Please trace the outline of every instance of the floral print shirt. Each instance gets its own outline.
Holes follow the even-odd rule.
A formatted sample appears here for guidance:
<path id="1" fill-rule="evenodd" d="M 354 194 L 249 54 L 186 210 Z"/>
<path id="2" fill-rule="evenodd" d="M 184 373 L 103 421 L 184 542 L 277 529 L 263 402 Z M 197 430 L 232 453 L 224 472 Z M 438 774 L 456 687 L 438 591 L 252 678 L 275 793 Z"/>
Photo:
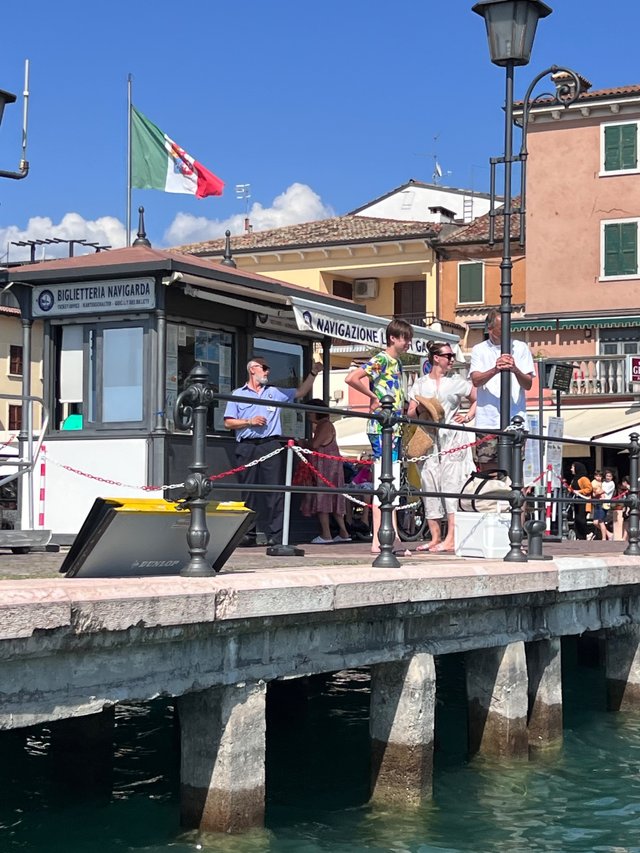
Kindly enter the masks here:
<path id="1" fill-rule="evenodd" d="M 382 351 L 368 361 L 362 367 L 369 379 L 371 392 L 381 401 L 384 396 L 391 395 L 394 399 L 394 413 L 399 415 L 403 414 L 404 394 L 402 380 L 402 364 L 395 358 Z M 376 435 L 381 433 L 382 427 L 379 421 L 372 419 L 367 423 L 367 433 Z M 402 424 L 397 424 L 394 428 L 394 435 L 400 435 Z"/>

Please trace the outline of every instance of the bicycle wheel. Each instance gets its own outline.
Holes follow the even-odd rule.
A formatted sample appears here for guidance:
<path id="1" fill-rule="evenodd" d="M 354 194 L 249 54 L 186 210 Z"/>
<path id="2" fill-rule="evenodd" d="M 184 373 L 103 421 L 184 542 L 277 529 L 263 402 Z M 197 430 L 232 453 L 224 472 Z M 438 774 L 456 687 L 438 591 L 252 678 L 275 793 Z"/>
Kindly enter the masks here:
<path id="1" fill-rule="evenodd" d="M 426 516 L 425 505 L 423 499 L 419 497 L 411 497 L 401 496 L 399 500 L 399 505 L 396 511 L 396 520 L 398 535 L 402 541 L 415 541 L 422 538 L 428 526 Z M 406 509 L 402 508 L 407 505 Z"/>

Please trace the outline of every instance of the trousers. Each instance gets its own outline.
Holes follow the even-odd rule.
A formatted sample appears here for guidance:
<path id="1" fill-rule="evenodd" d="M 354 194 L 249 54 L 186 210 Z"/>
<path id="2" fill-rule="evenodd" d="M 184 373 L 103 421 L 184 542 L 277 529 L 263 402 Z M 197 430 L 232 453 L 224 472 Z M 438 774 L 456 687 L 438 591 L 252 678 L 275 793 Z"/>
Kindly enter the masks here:
<path id="1" fill-rule="evenodd" d="M 284 485 L 285 460 L 286 454 L 283 452 L 259 464 L 243 470 L 238 476 L 241 485 L 269 485 L 275 487 L 269 492 L 243 492 L 243 499 L 246 505 L 256 513 L 254 526 L 250 533 L 259 530 L 265 533 L 268 539 L 281 541 L 283 524 L 284 492 L 277 487 Z M 244 465 L 269 453 L 282 446 L 281 440 L 275 439 L 269 441 L 263 440 L 255 442 L 249 439 L 236 444 L 235 457 L 238 465 Z"/>

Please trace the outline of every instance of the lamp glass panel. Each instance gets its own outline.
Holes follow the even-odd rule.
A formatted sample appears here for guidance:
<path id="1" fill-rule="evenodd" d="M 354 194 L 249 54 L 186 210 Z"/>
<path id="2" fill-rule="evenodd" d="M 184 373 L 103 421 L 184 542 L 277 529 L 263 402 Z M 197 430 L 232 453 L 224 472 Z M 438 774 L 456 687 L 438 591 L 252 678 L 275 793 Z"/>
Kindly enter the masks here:
<path id="1" fill-rule="evenodd" d="M 486 7 L 484 11 L 491 58 L 493 64 L 504 65 L 511 61 L 514 65 L 525 65 L 529 63 L 539 15 L 539 9 L 537 5 L 529 0 L 513 0 L 513 2 L 500 2 Z"/>

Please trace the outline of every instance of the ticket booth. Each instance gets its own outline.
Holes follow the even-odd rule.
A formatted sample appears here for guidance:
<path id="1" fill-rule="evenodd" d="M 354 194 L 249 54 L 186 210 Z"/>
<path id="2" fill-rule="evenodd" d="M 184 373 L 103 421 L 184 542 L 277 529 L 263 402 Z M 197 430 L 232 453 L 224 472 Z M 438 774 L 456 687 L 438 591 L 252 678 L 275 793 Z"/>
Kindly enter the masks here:
<path id="1" fill-rule="evenodd" d="M 7 271 L 9 283 L 20 302 L 27 362 L 32 323 L 42 320 L 44 339 L 43 378 L 45 402 L 49 410 L 49 425 L 45 441 L 46 483 L 42 498 L 44 522 L 59 543 L 72 542 L 96 496 L 150 496 L 144 487 L 182 483 L 191 460 L 191 436 L 174 430 L 173 405 L 194 362 L 207 366 L 211 381 L 219 392 L 228 392 L 246 381 L 246 364 L 252 354 L 268 356 L 273 384 L 296 388 L 310 369 L 314 343 L 320 345 L 327 365 L 332 338 L 383 347 L 384 318 L 374 318 L 349 301 L 236 269 L 231 259 L 219 264 L 190 255 L 151 248 L 146 241 L 129 248 L 27 265 Z M 223 426 L 223 402 L 209 409 L 208 462 L 213 473 L 234 468 L 234 437 Z M 303 414 L 283 411 L 283 433 L 295 437 L 303 437 L 307 428 Z M 417 329 L 418 348 L 435 336 L 457 342 L 456 336 Z M 211 497 L 232 498 L 228 491 Z M 328 397 L 329 375 L 324 384 Z"/>

